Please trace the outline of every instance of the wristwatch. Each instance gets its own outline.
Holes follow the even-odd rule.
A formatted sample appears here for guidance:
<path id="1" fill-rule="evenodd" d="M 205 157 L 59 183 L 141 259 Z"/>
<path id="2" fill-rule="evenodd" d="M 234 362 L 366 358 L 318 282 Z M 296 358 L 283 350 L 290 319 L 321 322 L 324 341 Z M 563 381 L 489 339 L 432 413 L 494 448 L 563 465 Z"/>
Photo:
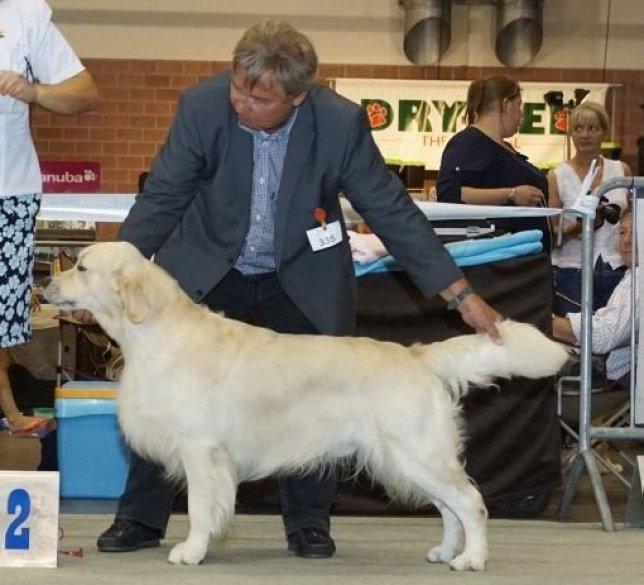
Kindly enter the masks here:
<path id="1" fill-rule="evenodd" d="M 473 294 L 473 291 L 469 285 L 467 285 L 458 293 L 448 301 L 447 306 L 447 310 L 456 310 L 461 304 L 469 295 Z"/>

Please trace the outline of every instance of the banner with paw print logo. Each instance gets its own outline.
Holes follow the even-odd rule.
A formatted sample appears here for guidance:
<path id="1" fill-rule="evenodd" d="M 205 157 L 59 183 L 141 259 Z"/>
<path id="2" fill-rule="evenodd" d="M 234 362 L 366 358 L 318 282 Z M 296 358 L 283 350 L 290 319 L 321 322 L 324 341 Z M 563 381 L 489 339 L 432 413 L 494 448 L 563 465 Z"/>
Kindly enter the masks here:
<path id="1" fill-rule="evenodd" d="M 391 124 L 393 117 L 393 112 L 390 105 L 386 102 L 375 99 L 371 100 L 367 99 L 362 99 L 362 105 L 366 110 L 371 129 L 374 130 L 384 130 Z"/>
<path id="2" fill-rule="evenodd" d="M 567 129 L 568 119 L 568 114 L 566 109 L 562 109 L 554 112 L 554 128 L 558 131 L 562 133 L 566 133 Z"/>
<path id="3" fill-rule="evenodd" d="M 388 163 L 399 165 L 424 165 L 426 169 L 435 170 L 439 168 L 443 149 L 451 137 L 466 126 L 464 119 L 467 91 L 471 81 L 394 80 L 337 78 L 329 81 L 338 93 L 359 104 L 364 108 L 373 132 L 374 139 Z M 609 85 L 596 83 L 519 82 L 522 88 L 523 110 L 518 133 L 509 140 L 516 149 L 526 155 L 534 165 L 545 167 L 554 166 L 566 158 L 565 136 L 566 126 L 565 112 L 546 103 L 544 97 L 547 92 L 561 92 L 565 103 L 574 98 L 576 92 L 583 88 L 586 99 L 604 104 Z"/>

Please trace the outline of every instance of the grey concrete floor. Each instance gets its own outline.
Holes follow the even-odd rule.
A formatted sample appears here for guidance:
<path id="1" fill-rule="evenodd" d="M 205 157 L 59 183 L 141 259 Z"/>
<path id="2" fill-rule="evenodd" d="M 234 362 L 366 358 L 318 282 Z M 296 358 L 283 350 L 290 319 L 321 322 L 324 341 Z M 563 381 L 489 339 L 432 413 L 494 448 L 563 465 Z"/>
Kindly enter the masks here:
<path id="1" fill-rule="evenodd" d="M 560 489 L 556 491 L 550 505 L 539 521 L 491 520 L 489 529 L 490 563 L 484 574 L 457 574 L 442 565 L 431 565 L 424 561 L 426 551 L 441 539 L 441 523 L 436 517 L 399 518 L 335 517 L 332 531 L 338 545 L 336 557 L 324 560 L 297 559 L 286 551 L 280 518 L 273 516 L 238 516 L 228 539 L 223 543 L 213 543 L 206 563 L 198 567 L 175 567 L 165 563 L 170 547 L 187 534 L 187 516 L 173 515 L 167 539 L 160 548 L 124 554 L 100 554 L 95 547 L 96 538 L 112 521 L 115 503 L 106 501 L 89 508 L 82 502 L 64 502 L 60 523 L 65 535 L 60 544 L 61 551 L 83 547 L 85 555 L 81 559 L 60 553 L 58 569 L 0 569 L 0 585 L 101 585 L 230 584 L 283 585 L 305 583 L 330 585 L 355 584 L 474 583 L 478 584 L 545 585 L 644 584 L 644 530 L 606 533 L 601 530 L 594 498 L 587 477 L 583 474 L 567 523 L 555 521 Z M 15 440 L 0 434 L 0 469 L 34 469 L 40 457 L 38 442 L 23 439 Z M 603 479 L 616 523 L 623 521 L 627 491 L 611 474 L 604 474 Z M 98 514 L 83 515 L 90 510 Z"/>
<path id="2" fill-rule="evenodd" d="M 66 534 L 59 547 L 66 550 L 82 546 L 85 552 L 83 559 L 59 554 L 59 567 L 55 569 L 0 569 L 0 584 L 5 585 L 119 585 L 133 583 L 140 585 L 244 584 L 281 585 L 305 583 L 330 585 L 355 584 L 453 584 L 502 585 L 611 584 L 634 585 L 644 583 L 644 565 L 641 560 L 644 549 L 644 531 L 621 531 L 605 534 L 597 523 L 559 523 L 550 521 L 492 520 L 489 527 L 490 559 L 487 571 L 483 573 L 454 573 L 446 565 L 426 563 L 426 550 L 440 540 L 441 526 L 439 518 L 334 518 L 333 532 L 338 546 L 338 553 L 332 559 L 306 560 L 295 557 L 286 551 L 280 518 L 275 516 L 238 516 L 225 543 L 213 543 L 206 563 L 196 567 L 178 567 L 167 564 L 166 560 L 170 547 L 187 533 L 187 516 L 173 516 L 167 540 L 158 548 L 131 553 L 112 554 L 98 553 L 95 547 L 96 536 L 111 522 L 111 515 L 61 515 L 60 524 Z"/>

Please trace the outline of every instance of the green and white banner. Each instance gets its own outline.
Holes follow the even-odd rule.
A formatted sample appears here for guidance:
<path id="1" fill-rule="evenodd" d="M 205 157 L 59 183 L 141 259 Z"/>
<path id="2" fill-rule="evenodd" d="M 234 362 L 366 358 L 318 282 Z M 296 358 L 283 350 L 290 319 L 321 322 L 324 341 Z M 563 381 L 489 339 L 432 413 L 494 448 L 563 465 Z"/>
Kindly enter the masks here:
<path id="1" fill-rule="evenodd" d="M 387 162 L 395 164 L 419 164 L 435 171 L 439 168 L 443 148 L 452 136 L 465 126 L 464 116 L 467 91 L 471 81 L 388 80 L 338 78 L 330 81 L 337 92 L 364 107 L 367 111 L 375 140 Z M 560 109 L 546 104 L 544 94 L 553 91 L 562 92 L 564 104 L 575 97 L 575 90 L 590 91 L 586 98 L 604 104 L 609 84 L 522 82 L 523 116 L 519 131 L 510 141 L 517 150 L 529 157 L 530 161 L 537 166 L 548 166 L 566 159 L 565 117 Z"/>

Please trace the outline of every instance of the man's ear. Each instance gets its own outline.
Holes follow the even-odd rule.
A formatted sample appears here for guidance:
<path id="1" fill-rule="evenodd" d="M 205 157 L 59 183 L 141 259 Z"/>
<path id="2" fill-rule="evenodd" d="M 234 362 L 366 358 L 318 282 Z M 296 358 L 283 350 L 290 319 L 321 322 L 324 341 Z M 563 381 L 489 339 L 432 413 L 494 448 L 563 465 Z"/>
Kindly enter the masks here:
<path id="1" fill-rule="evenodd" d="M 130 269 L 124 271 L 120 277 L 118 282 L 119 292 L 123 305 L 124 312 L 128 320 L 135 324 L 141 323 L 150 317 L 154 308 L 153 303 L 154 299 L 151 285 L 145 274 L 145 271 L 140 269 L 134 270 Z"/>

